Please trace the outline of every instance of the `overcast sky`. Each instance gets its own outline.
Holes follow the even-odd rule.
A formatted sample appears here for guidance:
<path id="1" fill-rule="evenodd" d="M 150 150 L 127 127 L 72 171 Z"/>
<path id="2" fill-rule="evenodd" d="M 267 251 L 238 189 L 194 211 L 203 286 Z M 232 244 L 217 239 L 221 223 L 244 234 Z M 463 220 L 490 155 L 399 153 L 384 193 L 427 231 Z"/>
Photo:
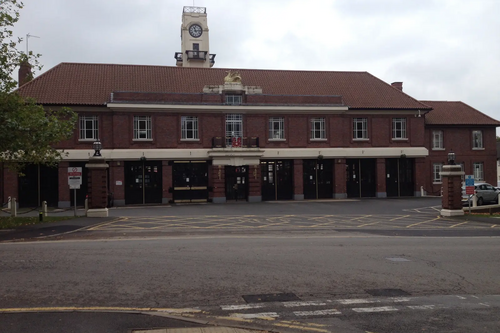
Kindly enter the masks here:
<path id="1" fill-rule="evenodd" d="M 195 5 L 207 8 L 210 37 L 210 53 L 217 53 L 215 66 L 221 68 L 288 69 L 342 71 L 367 71 L 387 82 L 403 81 L 404 92 L 419 100 L 460 100 L 495 118 L 500 120 L 500 0 L 304 0 L 291 1 L 279 0 L 194 0 Z M 24 37 L 29 33 L 41 38 L 29 38 L 29 50 L 42 54 L 43 72 L 62 62 L 134 64 L 175 66 L 174 53 L 181 50 L 180 28 L 183 5 L 192 6 L 193 0 L 23 0 L 25 7 L 21 12 L 21 18 L 14 30 L 17 36 Z"/>

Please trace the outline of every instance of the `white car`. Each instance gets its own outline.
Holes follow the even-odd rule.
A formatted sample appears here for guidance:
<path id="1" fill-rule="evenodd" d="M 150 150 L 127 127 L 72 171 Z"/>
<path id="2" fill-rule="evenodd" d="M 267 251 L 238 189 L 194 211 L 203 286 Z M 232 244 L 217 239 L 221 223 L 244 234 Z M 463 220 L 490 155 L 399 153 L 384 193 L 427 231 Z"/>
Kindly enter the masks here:
<path id="1" fill-rule="evenodd" d="M 498 194 L 500 193 L 500 189 L 497 188 L 487 183 L 475 183 L 474 185 L 477 198 L 477 205 L 479 206 L 485 203 L 498 203 Z M 471 196 L 465 193 L 465 186 L 462 186 L 462 202 L 467 204 L 469 200 L 472 200 Z"/>

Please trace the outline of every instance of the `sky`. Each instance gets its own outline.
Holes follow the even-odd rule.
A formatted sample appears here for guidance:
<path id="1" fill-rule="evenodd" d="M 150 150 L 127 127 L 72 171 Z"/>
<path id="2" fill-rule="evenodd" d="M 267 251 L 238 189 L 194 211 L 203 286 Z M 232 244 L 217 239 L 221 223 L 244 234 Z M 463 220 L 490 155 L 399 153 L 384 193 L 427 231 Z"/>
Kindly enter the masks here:
<path id="1" fill-rule="evenodd" d="M 388 83 L 402 80 L 404 92 L 419 100 L 438 100 L 461 101 L 500 121 L 500 0 L 494 0 L 265 0 L 25 0 L 20 20 L 13 29 L 16 36 L 26 38 L 27 33 L 41 38 L 29 37 L 29 50 L 42 55 L 43 72 L 62 62 L 104 63 L 175 66 L 174 52 L 181 51 L 180 29 L 183 6 L 207 7 L 211 53 L 217 53 L 215 67 L 232 69 L 241 68 L 294 70 L 366 71 Z M 19 46 L 26 50 L 26 42 Z"/>

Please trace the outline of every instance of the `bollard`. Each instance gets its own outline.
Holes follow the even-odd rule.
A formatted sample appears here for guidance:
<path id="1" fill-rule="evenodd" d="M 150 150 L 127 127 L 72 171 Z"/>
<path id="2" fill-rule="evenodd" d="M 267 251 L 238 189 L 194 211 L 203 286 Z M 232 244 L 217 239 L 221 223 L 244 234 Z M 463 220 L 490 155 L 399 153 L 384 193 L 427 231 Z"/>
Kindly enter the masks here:
<path id="1" fill-rule="evenodd" d="M 43 211 L 39 211 L 39 222 L 43 222 L 43 219 L 44 215 Z"/>
<path id="2" fill-rule="evenodd" d="M 7 209 L 11 209 L 11 198 L 9 195 L 7 205 Z"/>
<path id="3" fill-rule="evenodd" d="M 43 201 L 42 204 L 42 210 L 45 217 L 47 217 L 48 212 L 47 209 L 47 201 Z"/>
<path id="4" fill-rule="evenodd" d="M 87 216 L 88 206 L 88 196 L 85 200 L 84 205 L 85 212 L 85 216 Z"/>
<path id="5" fill-rule="evenodd" d="M 473 207 L 477 207 L 477 196 L 475 193 L 472 197 L 473 203 Z"/>
<path id="6" fill-rule="evenodd" d="M 442 198 L 443 194 L 443 190 L 444 192 L 443 187 L 441 187 L 440 197 L 441 196 Z"/>
<path id="7" fill-rule="evenodd" d="M 12 198 L 11 203 L 11 216 L 13 217 L 17 217 L 17 207 L 16 198 Z"/>
<path id="8" fill-rule="evenodd" d="M 421 186 L 421 196 L 424 197 L 425 196 L 425 192 L 423 186 Z"/>

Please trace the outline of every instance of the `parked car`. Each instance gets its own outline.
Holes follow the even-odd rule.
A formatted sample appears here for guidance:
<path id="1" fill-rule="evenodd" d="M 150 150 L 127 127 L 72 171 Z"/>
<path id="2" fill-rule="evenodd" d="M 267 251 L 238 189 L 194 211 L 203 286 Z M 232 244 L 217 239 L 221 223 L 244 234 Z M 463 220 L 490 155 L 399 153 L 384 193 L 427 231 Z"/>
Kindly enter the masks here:
<path id="1" fill-rule="evenodd" d="M 477 205 L 479 206 L 485 203 L 498 203 L 498 196 L 500 192 L 500 189 L 492 186 L 491 184 L 480 182 L 482 183 L 475 183 L 474 188 L 475 186 L 475 191 L 477 198 Z M 468 205 L 468 201 L 473 199 L 471 195 L 467 195 L 465 190 L 465 186 L 462 186 L 462 202 Z"/>

